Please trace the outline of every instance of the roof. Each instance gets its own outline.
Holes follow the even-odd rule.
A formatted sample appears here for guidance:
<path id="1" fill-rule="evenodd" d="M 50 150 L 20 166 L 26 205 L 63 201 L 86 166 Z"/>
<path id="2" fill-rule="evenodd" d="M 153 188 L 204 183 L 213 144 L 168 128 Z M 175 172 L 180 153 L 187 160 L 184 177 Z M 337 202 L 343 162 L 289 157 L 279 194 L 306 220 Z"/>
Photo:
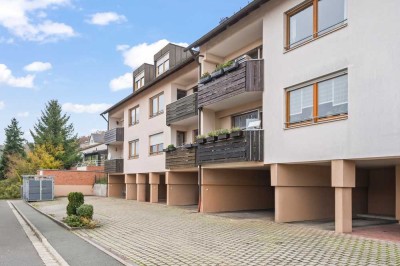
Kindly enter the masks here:
<path id="1" fill-rule="evenodd" d="M 97 133 L 92 133 L 91 136 L 92 140 L 93 138 L 93 142 L 98 143 L 105 143 L 104 137 L 105 133 L 106 132 L 99 132 Z"/>
<path id="2" fill-rule="evenodd" d="M 253 0 L 253 1 L 236 13 L 230 17 L 224 20 L 219 25 L 185 48 L 185 52 L 186 51 L 190 49 L 196 48 L 202 45 L 221 33 L 226 30 L 231 26 L 235 24 L 248 15 L 252 12 L 259 8 L 262 5 L 270 1 L 271 0 Z"/>
<path id="3" fill-rule="evenodd" d="M 195 61 L 197 54 L 183 61 L 179 64 L 160 75 L 153 80 L 149 83 L 138 90 L 132 93 L 120 101 L 101 113 L 101 115 L 108 113 L 117 107 L 133 98 L 143 92 L 150 88 L 169 76 L 186 66 Z"/>

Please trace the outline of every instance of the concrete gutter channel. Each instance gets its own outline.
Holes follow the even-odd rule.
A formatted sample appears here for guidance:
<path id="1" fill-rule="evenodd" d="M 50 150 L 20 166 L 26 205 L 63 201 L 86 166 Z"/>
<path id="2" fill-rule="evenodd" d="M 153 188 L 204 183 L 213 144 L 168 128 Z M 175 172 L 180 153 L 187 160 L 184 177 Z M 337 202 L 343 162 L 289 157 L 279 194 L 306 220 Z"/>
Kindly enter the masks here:
<path id="1" fill-rule="evenodd" d="M 98 261 L 87 260 L 87 263 L 84 263 L 84 258 L 81 260 L 77 258 L 78 254 L 72 254 L 70 250 L 70 252 L 64 252 L 65 253 L 69 253 L 69 255 L 77 255 L 72 257 L 63 255 L 67 260 L 67 261 L 63 258 L 49 242 L 48 240 L 40 231 L 16 205 L 14 202 L 10 201 L 10 202 L 15 209 L 32 230 L 34 233 L 43 244 L 49 252 L 57 261 L 61 266 L 76 265 L 120 265 L 135 266 L 135 265 L 98 244 L 93 241 L 79 235 L 73 233 L 68 231 L 76 230 L 80 230 L 78 229 L 69 227 L 69 226 L 48 215 L 26 202 L 20 202 L 29 206 L 38 213 L 54 222 L 63 228 L 60 228 L 62 232 L 57 232 L 63 234 L 71 234 L 75 237 L 79 238 L 76 240 L 83 240 L 91 246 L 91 248 L 86 247 L 86 249 L 94 248 L 98 251 L 100 251 L 100 254 L 95 255 L 93 259 Z M 64 251 L 66 247 L 65 244 L 69 245 L 68 244 L 65 237 L 61 237 L 59 242 L 63 242 L 59 245 L 64 247 Z M 83 256 L 87 257 L 91 255 L 86 252 L 81 252 Z M 103 257 L 102 264 L 99 264 L 99 257 Z M 70 243 L 71 249 L 74 246 L 79 243 Z M 55 240 L 49 239 L 56 246 Z M 48 234 L 53 233 L 49 231 Z M 80 241 L 73 241 L 76 242 L 82 242 Z M 91 254 L 93 258 L 94 254 Z M 67 263 L 68 260 L 70 263 Z"/>

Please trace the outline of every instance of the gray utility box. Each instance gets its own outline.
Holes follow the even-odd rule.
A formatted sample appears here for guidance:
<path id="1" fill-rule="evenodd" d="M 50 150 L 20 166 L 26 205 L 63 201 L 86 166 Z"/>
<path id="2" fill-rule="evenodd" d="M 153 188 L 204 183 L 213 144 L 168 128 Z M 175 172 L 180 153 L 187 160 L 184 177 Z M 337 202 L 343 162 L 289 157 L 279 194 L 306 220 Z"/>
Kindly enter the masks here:
<path id="1" fill-rule="evenodd" d="M 35 175 L 30 176 L 26 175 L 27 176 L 23 176 L 22 195 L 23 199 L 27 201 L 43 201 L 54 200 L 54 181 L 53 177 L 45 176 L 33 176 Z"/>

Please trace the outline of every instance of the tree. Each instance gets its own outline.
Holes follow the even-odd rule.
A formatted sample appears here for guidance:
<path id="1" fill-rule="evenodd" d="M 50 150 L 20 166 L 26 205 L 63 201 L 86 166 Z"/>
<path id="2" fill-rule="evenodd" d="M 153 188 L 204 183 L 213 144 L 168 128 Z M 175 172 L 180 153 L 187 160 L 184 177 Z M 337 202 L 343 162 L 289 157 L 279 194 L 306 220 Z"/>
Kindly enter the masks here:
<path id="1" fill-rule="evenodd" d="M 69 123 L 69 116 L 62 114 L 62 110 L 60 105 L 57 100 L 50 100 L 46 105 L 45 109 L 37 123 L 35 124 L 34 129 L 30 131 L 34 141 L 34 150 L 41 145 L 45 145 L 45 150 L 57 161 L 61 161 L 63 168 L 69 168 L 80 160 L 79 151 L 79 145 L 77 139 L 77 135 L 74 134 L 74 128 L 72 123 Z M 60 147 L 63 152 L 59 152 Z"/>
<path id="2" fill-rule="evenodd" d="M 64 152 L 62 147 L 60 144 L 58 147 L 54 147 L 50 145 L 43 144 L 41 145 L 36 145 L 33 152 L 29 152 L 28 155 L 28 160 L 31 165 L 34 169 L 58 169 L 62 167 L 64 163 L 60 160 L 55 158 L 61 158 L 64 154 Z"/>
<path id="3" fill-rule="evenodd" d="M 24 144 L 25 140 L 22 136 L 24 134 L 18 124 L 18 121 L 14 118 L 12 118 L 11 123 L 5 130 L 5 134 L 6 138 L 3 151 L 2 157 L 0 161 L 0 177 L 5 178 L 6 173 L 9 171 L 10 163 L 9 157 L 13 155 L 17 155 L 24 158 L 27 156 L 24 149 Z"/>

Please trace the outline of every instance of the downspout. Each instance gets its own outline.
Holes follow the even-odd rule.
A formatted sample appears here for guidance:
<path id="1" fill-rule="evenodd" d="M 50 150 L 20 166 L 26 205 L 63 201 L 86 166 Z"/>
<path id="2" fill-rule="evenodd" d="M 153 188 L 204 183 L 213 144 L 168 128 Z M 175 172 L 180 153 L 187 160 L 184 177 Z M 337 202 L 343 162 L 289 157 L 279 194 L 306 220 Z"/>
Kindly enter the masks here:
<path id="1" fill-rule="evenodd" d="M 107 184 L 106 197 L 110 196 L 108 194 L 109 186 L 108 182 L 109 180 L 109 175 L 107 172 Z M 105 118 L 104 113 L 101 114 L 101 115 L 103 118 L 107 123 L 107 130 L 109 130 L 109 123 L 108 119 Z M 108 159 L 108 155 L 109 153 L 108 148 L 109 150 L 109 145 L 107 145 L 107 156 L 106 160 Z"/>

